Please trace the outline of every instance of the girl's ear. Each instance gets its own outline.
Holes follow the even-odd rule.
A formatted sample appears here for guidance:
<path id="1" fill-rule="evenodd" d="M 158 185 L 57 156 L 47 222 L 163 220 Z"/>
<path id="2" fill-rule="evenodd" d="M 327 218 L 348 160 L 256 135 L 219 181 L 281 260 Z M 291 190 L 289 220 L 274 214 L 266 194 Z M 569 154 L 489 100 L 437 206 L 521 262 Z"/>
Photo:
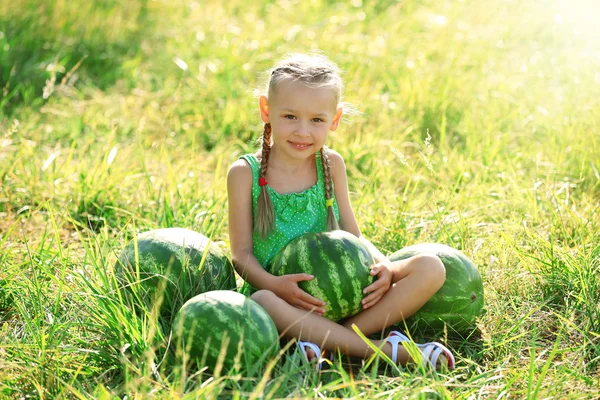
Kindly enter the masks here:
<path id="1" fill-rule="evenodd" d="M 261 117 L 264 123 L 270 123 L 269 116 L 269 111 L 268 100 L 266 96 L 260 96 L 259 102 L 259 106 Z"/>
<path id="2" fill-rule="evenodd" d="M 338 108 L 331 125 L 330 129 L 331 131 L 335 131 L 339 125 L 343 113 L 343 109 L 341 107 L 339 108 Z"/>

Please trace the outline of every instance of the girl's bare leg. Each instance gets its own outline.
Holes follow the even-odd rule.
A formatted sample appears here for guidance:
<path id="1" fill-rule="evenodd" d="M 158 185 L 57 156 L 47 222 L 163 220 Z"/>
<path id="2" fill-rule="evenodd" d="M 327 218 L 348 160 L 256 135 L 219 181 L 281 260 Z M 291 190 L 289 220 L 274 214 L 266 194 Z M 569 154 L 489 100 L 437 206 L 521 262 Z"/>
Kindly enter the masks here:
<path id="1" fill-rule="evenodd" d="M 374 353 L 371 349 L 353 330 L 315 314 L 292 306 L 269 290 L 260 290 L 250 297 L 256 301 L 268 312 L 282 336 L 315 343 L 322 349 L 333 351 L 339 350 L 345 354 L 357 357 L 366 358 Z M 408 353 L 402 348 L 398 349 L 398 362 L 405 364 L 408 360 Z M 382 350 L 391 358 L 391 345 L 385 345 Z M 382 347 L 383 341 L 374 339 L 373 343 L 378 347 Z M 314 357 L 314 353 L 310 352 L 309 358 Z"/>
<path id="2" fill-rule="evenodd" d="M 264 307 L 275 323 L 278 331 L 285 337 L 312 342 L 329 351 L 340 351 L 347 355 L 365 358 L 374 353 L 371 349 L 351 328 L 355 323 L 363 334 L 368 335 L 381 331 L 391 324 L 399 322 L 416 311 L 441 287 L 445 279 L 445 269 L 438 257 L 423 255 L 392 263 L 393 283 L 388 291 L 377 304 L 347 320 L 341 325 L 314 314 L 290 305 L 270 291 L 262 290 L 255 293 L 251 298 Z M 381 348 L 387 355 L 391 357 L 392 346 L 381 340 L 373 340 L 374 345 Z M 408 354 L 404 348 L 398 348 L 398 361 L 403 364 L 408 361 Z"/>
<path id="3" fill-rule="evenodd" d="M 438 256 L 430 255 L 421 255 L 392 263 L 393 282 L 390 288 L 378 303 L 343 322 L 344 327 L 350 328 L 354 323 L 366 335 L 381 332 L 390 325 L 403 320 L 413 314 L 423 306 L 443 284 L 445 280 L 445 268 Z"/>

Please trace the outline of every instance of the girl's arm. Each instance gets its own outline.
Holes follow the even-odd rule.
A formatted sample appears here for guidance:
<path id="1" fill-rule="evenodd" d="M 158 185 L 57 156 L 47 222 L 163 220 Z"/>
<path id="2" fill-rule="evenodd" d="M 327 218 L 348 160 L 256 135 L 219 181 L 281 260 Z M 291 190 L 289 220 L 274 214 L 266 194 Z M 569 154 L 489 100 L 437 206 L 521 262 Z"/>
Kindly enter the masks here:
<path id="1" fill-rule="evenodd" d="M 250 167 L 245 161 L 240 159 L 233 164 L 228 173 L 227 182 L 229 217 L 229 234 L 233 265 L 240 276 L 254 287 L 260 289 L 270 289 L 273 285 L 274 276 L 268 273 L 260 264 L 253 253 L 252 230 L 253 223 L 252 218 L 252 171 Z"/>
<path id="2" fill-rule="evenodd" d="M 324 303 L 300 289 L 297 284 L 300 281 L 314 279 L 309 274 L 298 274 L 279 276 L 275 276 L 269 273 L 260 265 L 253 252 L 252 229 L 253 225 L 252 214 L 252 171 L 249 165 L 243 160 L 238 160 L 233 164 L 228 173 L 227 180 L 229 219 L 229 231 L 232 260 L 235 269 L 242 278 L 255 288 L 270 290 L 292 305 L 309 310 L 314 309 L 321 315 L 326 311 L 322 308 Z"/>

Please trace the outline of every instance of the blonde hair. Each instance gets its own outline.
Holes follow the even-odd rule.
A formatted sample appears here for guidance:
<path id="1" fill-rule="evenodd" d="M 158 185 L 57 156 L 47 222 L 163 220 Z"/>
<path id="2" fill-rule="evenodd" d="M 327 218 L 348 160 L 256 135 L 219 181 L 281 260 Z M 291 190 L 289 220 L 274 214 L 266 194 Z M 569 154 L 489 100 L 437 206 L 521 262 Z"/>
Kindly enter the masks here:
<path id="1" fill-rule="evenodd" d="M 293 54 L 279 63 L 269 71 L 269 77 L 266 92 L 270 98 L 273 94 L 278 84 L 285 80 L 298 81 L 312 88 L 331 88 L 334 93 L 336 105 L 340 105 L 341 96 L 343 85 L 338 67 L 323 55 L 319 54 Z M 261 185 L 258 203 L 258 207 L 255 219 L 255 230 L 262 238 L 266 238 L 275 227 L 275 212 L 266 185 Z M 325 198 L 331 202 L 333 198 L 333 181 L 331 174 L 328 148 L 324 146 L 320 151 L 320 156 L 323 169 L 325 192 Z M 262 153 L 259 178 L 266 179 L 266 175 L 271 147 L 271 128 L 270 123 L 265 123 L 262 138 Z M 335 230 L 339 228 L 332 205 L 327 205 L 327 230 Z"/>

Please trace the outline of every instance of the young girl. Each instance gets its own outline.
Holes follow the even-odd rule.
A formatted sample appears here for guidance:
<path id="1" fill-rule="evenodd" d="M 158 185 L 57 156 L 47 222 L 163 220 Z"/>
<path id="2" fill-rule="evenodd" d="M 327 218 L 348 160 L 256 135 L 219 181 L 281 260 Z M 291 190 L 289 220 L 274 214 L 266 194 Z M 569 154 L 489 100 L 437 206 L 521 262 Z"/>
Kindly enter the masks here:
<path id="1" fill-rule="evenodd" d="M 271 70 L 267 91 L 259 100 L 260 115 L 264 123 L 261 151 L 243 156 L 230 167 L 227 180 L 228 189 L 230 242 L 234 267 L 246 282 L 243 291 L 265 308 L 282 336 L 297 339 L 301 350 L 308 360 L 321 359 L 321 348 L 331 351 L 340 351 L 350 356 L 367 357 L 374 353 L 352 328 L 354 324 L 365 335 L 381 332 L 387 327 L 406 318 L 418 310 L 442 285 L 445 279 L 445 268 L 437 256 L 423 255 L 392 263 L 366 239 L 362 236 L 350 203 L 345 164 L 341 155 L 324 146 L 329 132 L 338 128 L 343 112 L 341 100 L 342 83 L 337 67 L 322 55 L 293 55 Z M 355 235 L 368 246 L 375 260 L 371 273 L 377 280 L 364 289 L 363 311 L 339 323 L 322 318 L 328 305 L 300 289 L 297 282 L 314 278 L 307 274 L 273 276 L 266 268 L 279 250 L 296 237 L 308 232 L 342 229 Z M 398 344 L 409 339 L 394 330 L 386 339 L 372 341 L 395 362 L 404 364 L 411 360 L 407 350 Z M 424 361 L 438 367 L 441 363 L 453 369 L 454 359 L 450 351 L 438 342 L 419 345 Z"/>

